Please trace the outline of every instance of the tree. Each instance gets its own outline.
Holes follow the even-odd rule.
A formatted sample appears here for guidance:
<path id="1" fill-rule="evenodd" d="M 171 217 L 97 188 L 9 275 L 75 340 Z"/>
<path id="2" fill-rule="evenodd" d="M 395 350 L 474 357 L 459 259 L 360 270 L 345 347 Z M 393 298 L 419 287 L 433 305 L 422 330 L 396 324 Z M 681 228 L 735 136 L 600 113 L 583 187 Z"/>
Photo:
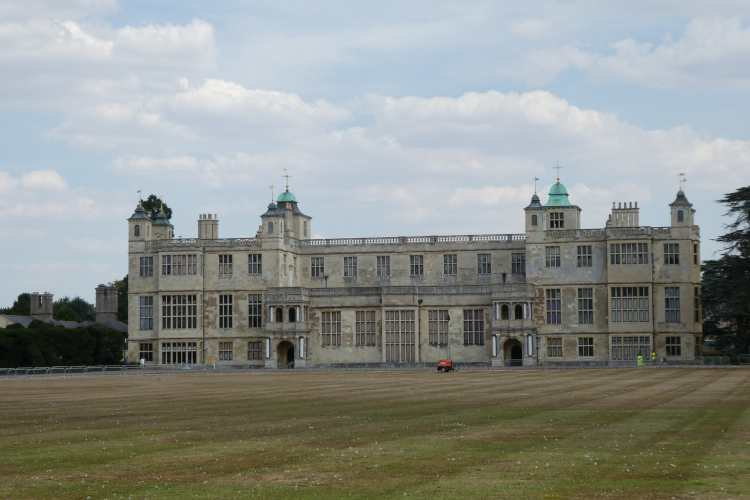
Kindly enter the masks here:
<path id="1" fill-rule="evenodd" d="M 94 319 L 95 308 L 94 305 L 77 296 L 72 299 L 66 296 L 53 302 L 53 318 L 59 320 L 64 320 L 57 316 L 63 308 L 67 308 L 71 310 L 75 316 L 79 318 L 78 320 L 70 319 L 70 320 L 80 322 L 87 319 Z M 66 312 L 66 316 L 65 320 L 69 320 L 70 314 Z"/>
<path id="2" fill-rule="evenodd" d="M 737 217 L 733 222 L 724 226 L 729 231 L 716 240 L 725 244 L 724 254 L 720 259 L 703 262 L 702 287 L 702 301 L 705 320 L 704 325 L 704 335 L 716 339 L 720 348 L 727 349 L 734 348 L 734 354 L 747 353 L 750 346 L 750 185 L 728 194 L 718 202 L 729 207 L 725 215 Z"/>
<path id="3" fill-rule="evenodd" d="M 9 315 L 30 316 L 30 302 L 31 297 L 29 293 L 21 293 L 13 304 L 8 313 Z"/>
<path id="4" fill-rule="evenodd" d="M 61 321 L 73 321 L 79 323 L 83 320 L 69 305 L 63 305 L 54 315 L 54 319 Z"/>
<path id="5" fill-rule="evenodd" d="M 152 193 L 147 199 L 141 202 L 142 207 L 148 212 L 152 221 L 155 220 L 158 214 L 162 209 L 167 219 L 170 220 L 172 216 L 172 210 L 160 199 Z"/>
<path id="6" fill-rule="evenodd" d="M 123 279 L 114 281 L 111 285 L 116 287 L 118 291 L 118 320 L 127 324 L 128 320 L 128 274 Z"/>

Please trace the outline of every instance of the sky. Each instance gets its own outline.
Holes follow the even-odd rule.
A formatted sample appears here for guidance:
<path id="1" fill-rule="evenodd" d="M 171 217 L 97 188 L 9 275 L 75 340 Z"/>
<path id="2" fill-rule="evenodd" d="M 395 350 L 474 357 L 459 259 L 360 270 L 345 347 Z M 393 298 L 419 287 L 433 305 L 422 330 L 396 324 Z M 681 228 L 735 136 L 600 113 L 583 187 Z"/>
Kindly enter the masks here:
<path id="1" fill-rule="evenodd" d="M 681 171 L 701 230 L 703 260 L 719 257 L 722 247 L 714 241 L 729 221 L 717 199 L 750 183 L 750 6 L 746 0 L 658 0 L 400 1 L 357 2 L 343 1 L 51 0 L 0 1 L 0 307 L 10 306 L 18 293 L 39 291 L 94 301 L 94 287 L 122 278 L 127 272 L 127 223 L 142 194 L 162 196 L 172 210 L 176 236 L 196 238 L 198 214 L 217 213 L 222 237 L 254 237 L 275 185 L 276 197 L 284 187 L 283 170 L 303 212 L 311 216 L 314 237 L 498 234 L 523 232 L 523 210 L 533 194 L 535 176 L 543 204 L 559 170 L 572 202 L 582 208 L 582 228 L 603 228 L 613 202 L 638 202 L 642 226 L 667 226 Z"/>

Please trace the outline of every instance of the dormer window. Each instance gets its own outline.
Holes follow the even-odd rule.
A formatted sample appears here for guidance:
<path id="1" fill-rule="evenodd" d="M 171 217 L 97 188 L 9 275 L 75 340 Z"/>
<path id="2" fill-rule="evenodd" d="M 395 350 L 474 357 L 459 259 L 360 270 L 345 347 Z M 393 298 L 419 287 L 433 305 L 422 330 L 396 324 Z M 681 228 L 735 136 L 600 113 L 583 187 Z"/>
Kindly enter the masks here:
<path id="1" fill-rule="evenodd" d="M 139 225 L 135 225 L 134 228 L 134 236 L 140 236 L 140 227 Z"/>
<path id="2" fill-rule="evenodd" d="M 550 229 L 560 229 L 564 228 L 564 213 L 552 212 L 550 215 Z"/>

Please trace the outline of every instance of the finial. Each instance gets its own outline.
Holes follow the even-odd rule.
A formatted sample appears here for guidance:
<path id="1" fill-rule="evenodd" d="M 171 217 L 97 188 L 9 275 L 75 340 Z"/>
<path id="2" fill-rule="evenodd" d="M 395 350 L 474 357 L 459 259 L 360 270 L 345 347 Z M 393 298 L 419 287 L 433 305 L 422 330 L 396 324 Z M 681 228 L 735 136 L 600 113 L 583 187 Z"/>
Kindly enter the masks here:
<path id="1" fill-rule="evenodd" d="M 139 206 L 142 206 L 142 197 L 141 195 L 142 191 L 140 188 L 137 192 L 139 196 Z"/>
<path id="2" fill-rule="evenodd" d="M 274 200 L 274 186 L 272 185 L 268 187 L 271 189 L 271 201 L 273 204 Z"/>
<path id="3" fill-rule="evenodd" d="M 536 177 L 534 178 L 535 186 L 535 193 L 534 193 L 536 196 L 537 192 L 537 181 L 540 179 Z"/>
<path id="4" fill-rule="evenodd" d="M 283 170 L 285 174 L 281 177 L 285 177 L 286 179 L 286 190 L 288 193 L 289 189 L 289 179 L 291 176 L 287 174 L 287 169 L 285 169 Z"/>
<path id="5" fill-rule="evenodd" d="M 560 180 L 559 173 L 560 169 L 563 169 L 564 167 L 559 166 L 559 161 L 555 162 L 557 163 L 556 167 L 552 167 L 556 169 L 557 169 L 558 173 L 557 174 L 557 181 L 559 184 Z"/>
<path id="6" fill-rule="evenodd" d="M 683 178 L 685 175 L 685 173 L 681 172 L 678 173 L 679 179 L 679 189 L 682 190 L 683 188 L 683 184 L 684 180 Z"/>
<path id="7" fill-rule="evenodd" d="M 163 207 L 163 201 L 162 196 L 159 196 L 160 204 L 160 210 L 162 213 L 164 212 Z"/>

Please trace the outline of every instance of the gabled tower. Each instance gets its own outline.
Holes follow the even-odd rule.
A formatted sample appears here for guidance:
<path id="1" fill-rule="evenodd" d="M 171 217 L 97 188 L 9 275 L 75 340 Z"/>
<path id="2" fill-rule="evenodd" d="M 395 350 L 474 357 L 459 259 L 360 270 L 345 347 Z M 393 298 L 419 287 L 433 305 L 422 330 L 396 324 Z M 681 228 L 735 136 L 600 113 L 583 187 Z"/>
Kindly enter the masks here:
<path id="1" fill-rule="evenodd" d="M 671 220 L 671 227 L 689 227 L 693 225 L 694 216 L 695 210 L 691 207 L 693 206 L 687 199 L 682 189 L 677 192 L 676 200 L 670 204 Z"/>
<path id="2" fill-rule="evenodd" d="M 559 176 L 557 182 L 551 188 L 548 201 L 544 206 L 544 222 L 539 221 L 543 230 L 553 230 L 580 229 L 580 215 L 581 209 L 577 206 L 570 204 L 569 197 L 566 187 L 560 183 Z"/>
<path id="3" fill-rule="evenodd" d="M 128 219 L 129 227 L 129 241 L 143 241 L 150 240 L 152 236 L 152 222 L 146 211 L 139 201 L 139 204 L 136 208 L 132 216 Z"/>

